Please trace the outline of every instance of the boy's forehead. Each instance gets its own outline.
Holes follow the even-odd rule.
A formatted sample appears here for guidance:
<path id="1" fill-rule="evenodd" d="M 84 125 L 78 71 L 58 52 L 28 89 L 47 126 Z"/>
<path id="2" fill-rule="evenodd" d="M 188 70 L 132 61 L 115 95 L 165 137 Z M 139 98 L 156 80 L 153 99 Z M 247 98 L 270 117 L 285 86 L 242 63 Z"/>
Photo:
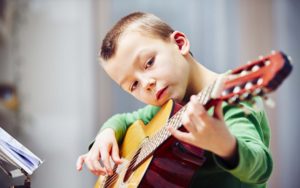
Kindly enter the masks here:
<path id="1" fill-rule="evenodd" d="M 136 66 L 139 61 L 141 61 L 141 58 L 145 56 L 146 53 L 150 51 L 151 47 L 151 43 L 150 40 L 152 39 L 146 39 L 149 37 L 145 37 L 140 34 L 141 33 L 133 32 L 129 32 L 131 33 L 126 33 L 126 35 L 124 35 L 119 39 L 116 51 L 114 56 L 102 64 L 105 70 L 108 74 L 109 74 L 111 78 L 119 84 L 121 85 L 128 72 L 132 71 Z"/>
<path id="2" fill-rule="evenodd" d="M 132 61 L 137 57 L 146 52 L 150 50 L 159 42 L 158 39 L 148 36 L 136 31 L 131 31 L 133 32 L 128 32 L 123 35 L 118 41 L 117 47 L 115 55 L 112 59 L 117 59 L 121 58 L 123 60 Z"/>
<path id="3" fill-rule="evenodd" d="M 124 31 L 120 36 L 117 42 L 117 46 L 122 45 L 122 43 L 133 42 L 135 41 L 133 40 L 131 39 L 145 39 L 143 40 L 147 39 L 150 40 L 155 38 L 153 37 L 148 33 L 142 30 L 138 29 L 128 29 Z"/>

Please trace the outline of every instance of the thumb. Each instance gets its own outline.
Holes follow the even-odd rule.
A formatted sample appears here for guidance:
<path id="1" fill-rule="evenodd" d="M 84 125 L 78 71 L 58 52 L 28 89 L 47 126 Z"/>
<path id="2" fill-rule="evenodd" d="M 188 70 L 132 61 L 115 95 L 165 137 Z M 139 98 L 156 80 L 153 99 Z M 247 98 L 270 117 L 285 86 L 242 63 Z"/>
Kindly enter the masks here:
<path id="1" fill-rule="evenodd" d="M 76 164 L 76 169 L 79 171 L 83 170 L 82 169 L 83 163 L 84 163 L 85 155 L 82 155 L 78 157 Z"/>

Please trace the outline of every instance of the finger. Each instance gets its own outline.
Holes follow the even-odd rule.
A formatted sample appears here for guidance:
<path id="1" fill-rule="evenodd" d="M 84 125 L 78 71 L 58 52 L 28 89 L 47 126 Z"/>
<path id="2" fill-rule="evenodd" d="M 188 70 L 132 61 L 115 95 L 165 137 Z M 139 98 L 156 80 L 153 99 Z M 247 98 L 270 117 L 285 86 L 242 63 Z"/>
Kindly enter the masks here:
<path id="1" fill-rule="evenodd" d="M 191 101 L 188 103 L 187 108 L 182 117 L 182 123 L 184 126 L 188 131 L 189 132 L 196 132 L 197 130 L 197 126 L 200 126 L 200 123 L 196 123 L 198 122 L 194 120 L 197 118 L 197 108 L 199 104 L 201 106 L 197 99 L 197 98 L 194 94 L 191 98 Z"/>
<path id="2" fill-rule="evenodd" d="M 121 164 L 122 162 L 121 158 L 120 160 L 119 152 L 119 148 L 117 143 L 113 143 L 112 152 L 112 157 L 113 161 L 117 164 Z"/>
<path id="3" fill-rule="evenodd" d="M 199 116 L 193 115 L 191 118 L 191 123 L 192 123 L 195 130 L 193 131 L 195 132 L 191 132 L 192 134 L 195 133 L 199 133 L 204 127 L 204 126 L 203 122 Z"/>
<path id="4" fill-rule="evenodd" d="M 202 124 L 209 124 L 210 120 L 211 122 L 211 117 L 207 112 L 205 108 L 202 106 L 204 105 L 198 104 L 196 108 L 197 110 L 196 109 L 199 119 L 200 117 L 200 122 L 201 120 Z"/>
<path id="5" fill-rule="evenodd" d="M 195 102 L 197 102 L 198 104 L 199 100 L 198 98 L 197 95 L 193 95 L 190 97 L 190 101 Z"/>
<path id="6" fill-rule="evenodd" d="M 104 166 L 106 170 L 106 174 L 107 173 L 111 174 L 112 172 L 112 170 L 110 162 L 110 156 L 108 150 L 109 152 L 110 148 L 102 147 L 101 149 L 100 147 L 101 156 Z"/>
<path id="7" fill-rule="evenodd" d="M 88 170 L 92 171 L 90 172 L 94 171 L 94 167 L 93 166 L 90 158 L 86 157 L 84 160 L 84 162 Z"/>
<path id="8" fill-rule="evenodd" d="M 167 128 L 172 135 L 179 140 L 184 141 L 182 142 L 190 143 L 191 140 L 190 135 L 190 134 L 186 132 L 182 132 L 178 130 L 173 128 L 173 127 L 170 126 L 168 127 Z"/>
<path id="9" fill-rule="evenodd" d="M 88 160 L 92 167 L 92 170 L 97 171 L 105 171 L 105 170 L 102 166 L 101 168 L 100 159 L 102 155 L 101 154 L 101 147 L 97 147 L 99 148 L 94 149 L 91 151 L 90 152 L 90 156 L 89 154 Z"/>
<path id="10" fill-rule="evenodd" d="M 191 113 L 187 112 L 183 114 L 182 119 L 182 123 L 184 127 L 185 127 L 187 131 L 192 133 L 193 132 L 197 131 L 197 129 L 194 124 L 192 119 L 194 118 L 192 116 L 194 115 Z"/>
<path id="11" fill-rule="evenodd" d="M 223 120 L 224 118 L 223 114 L 222 101 L 218 101 L 216 106 L 214 108 L 214 117 L 218 119 Z"/>
<path id="12" fill-rule="evenodd" d="M 201 116 L 203 115 L 204 117 L 207 113 L 207 112 L 203 105 L 200 103 L 195 95 L 194 94 L 191 98 L 189 105 L 189 106 L 193 108 L 191 110 L 195 112 L 197 114 Z"/>
<path id="13" fill-rule="evenodd" d="M 76 164 L 76 169 L 79 171 L 81 171 L 83 166 L 84 160 L 86 155 L 82 155 L 78 157 Z"/>
<path id="14" fill-rule="evenodd" d="M 99 161 L 92 160 L 94 161 L 92 161 L 93 169 L 94 170 L 91 170 L 92 173 L 98 176 L 101 175 L 106 175 L 106 171 L 105 168 L 102 167 Z"/>
<path id="15" fill-rule="evenodd" d="M 95 175 L 99 176 L 100 175 L 105 175 L 106 173 L 106 172 L 105 168 L 101 166 L 100 162 L 100 158 L 101 154 L 100 149 L 99 147 L 95 148 L 95 147 L 91 150 L 90 150 L 88 154 L 87 154 L 85 159 L 84 162 L 88 169 L 90 171 Z"/>

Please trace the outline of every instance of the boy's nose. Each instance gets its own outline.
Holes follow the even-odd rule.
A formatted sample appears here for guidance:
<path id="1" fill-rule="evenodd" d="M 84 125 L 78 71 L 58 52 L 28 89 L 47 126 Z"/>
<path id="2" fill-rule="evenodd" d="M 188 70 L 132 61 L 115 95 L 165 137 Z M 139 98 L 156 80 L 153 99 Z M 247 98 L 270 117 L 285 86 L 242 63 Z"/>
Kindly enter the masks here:
<path id="1" fill-rule="evenodd" d="M 145 89 L 150 91 L 153 90 L 153 89 L 156 84 L 156 80 L 152 78 L 148 79 L 147 78 L 145 85 Z"/>

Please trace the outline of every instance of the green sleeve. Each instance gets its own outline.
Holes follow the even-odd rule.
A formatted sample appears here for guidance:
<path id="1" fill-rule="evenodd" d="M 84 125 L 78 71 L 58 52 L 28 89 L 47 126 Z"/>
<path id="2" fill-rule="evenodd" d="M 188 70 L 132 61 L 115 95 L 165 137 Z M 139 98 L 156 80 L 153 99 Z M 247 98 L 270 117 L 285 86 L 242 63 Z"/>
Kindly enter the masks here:
<path id="1" fill-rule="evenodd" d="M 236 157 L 237 161 L 236 165 L 232 168 L 226 165 L 222 159 L 215 155 L 214 154 L 214 158 L 218 166 L 231 174 L 239 179 L 243 182 L 254 184 L 259 184 L 264 183 L 267 181 L 271 174 L 273 166 L 273 162 L 269 148 L 270 131 L 267 118 L 265 113 L 261 105 L 256 105 L 261 107 L 261 109 L 254 108 L 252 104 L 248 103 L 241 103 L 247 110 L 249 114 L 245 116 L 245 111 L 239 107 L 235 107 L 227 105 L 223 108 L 224 115 L 224 119 L 232 134 L 236 137 L 237 143 L 237 155 Z M 262 104 L 261 98 L 257 98 L 255 102 Z"/>
<path id="2" fill-rule="evenodd" d="M 112 128 L 115 132 L 116 138 L 118 142 L 121 142 L 123 138 L 125 135 L 126 131 L 131 124 L 138 120 L 143 120 L 144 124 L 148 124 L 155 114 L 159 111 L 160 107 L 149 105 L 145 106 L 145 107 L 131 113 L 127 113 L 117 114 L 113 116 L 104 123 L 99 132 L 100 132 L 106 128 Z"/>

